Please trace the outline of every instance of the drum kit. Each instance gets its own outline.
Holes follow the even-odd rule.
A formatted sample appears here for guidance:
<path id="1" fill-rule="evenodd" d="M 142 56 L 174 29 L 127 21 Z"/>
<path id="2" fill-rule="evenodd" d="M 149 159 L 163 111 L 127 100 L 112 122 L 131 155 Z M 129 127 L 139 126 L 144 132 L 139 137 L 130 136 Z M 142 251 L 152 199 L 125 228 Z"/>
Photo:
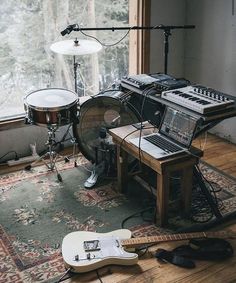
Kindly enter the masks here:
<path id="1" fill-rule="evenodd" d="M 26 113 L 26 123 L 46 127 L 48 130 L 48 139 L 46 143 L 48 147 L 48 152 L 34 162 L 43 161 L 50 171 L 56 169 L 58 180 L 63 181 L 56 167 L 56 162 L 58 155 L 53 149 L 53 145 L 55 142 L 55 133 L 59 127 L 66 125 L 70 127 L 73 123 L 77 123 L 78 119 L 79 100 L 77 92 L 77 69 L 79 65 L 76 61 L 76 56 L 81 55 L 93 54 L 100 51 L 103 47 L 98 42 L 90 40 L 78 40 L 77 38 L 74 40 L 67 40 L 54 43 L 50 46 L 50 49 L 57 54 L 72 55 L 74 59 L 74 68 L 75 92 L 61 88 L 53 88 L 41 89 L 30 93 L 24 97 L 24 105 Z M 74 145 L 73 155 L 74 153 L 76 144 L 75 139 L 71 139 Z M 44 159 L 49 156 L 49 163 L 45 163 Z M 31 170 L 31 165 L 26 168 Z"/>
<path id="2" fill-rule="evenodd" d="M 116 127 L 139 122 L 140 120 L 140 115 L 133 106 L 131 94 L 114 89 L 88 97 L 86 96 L 79 98 L 77 91 L 77 68 L 79 65 L 76 61 L 76 56 L 91 54 L 101 51 L 102 47 L 99 43 L 91 40 L 67 40 L 54 43 L 50 47 L 52 51 L 58 54 L 74 56 L 74 69 L 75 91 L 68 90 L 63 88 L 47 88 L 34 91 L 25 96 L 24 101 L 26 116 L 26 123 L 44 127 L 48 129 L 47 152 L 25 168 L 29 171 L 34 163 L 41 161 L 47 166 L 48 170 L 56 171 L 58 180 L 62 182 L 62 178 L 57 169 L 56 164 L 58 157 L 64 158 L 53 150 L 55 143 L 55 134 L 59 127 L 68 125 L 68 134 L 72 125 L 73 137 L 71 134 L 71 141 L 73 145 L 73 158 L 75 159 L 75 153 L 78 146 L 82 154 L 92 163 L 93 167 L 90 177 L 85 181 L 84 186 L 89 189 L 94 186 L 99 175 L 103 175 L 111 169 L 111 167 L 116 168 L 115 147 L 111 140 L 107 130 Z M 64 161 L 70 161 L 66 157 Z M 75 166 L 77 165 L 75 160 Z"/>

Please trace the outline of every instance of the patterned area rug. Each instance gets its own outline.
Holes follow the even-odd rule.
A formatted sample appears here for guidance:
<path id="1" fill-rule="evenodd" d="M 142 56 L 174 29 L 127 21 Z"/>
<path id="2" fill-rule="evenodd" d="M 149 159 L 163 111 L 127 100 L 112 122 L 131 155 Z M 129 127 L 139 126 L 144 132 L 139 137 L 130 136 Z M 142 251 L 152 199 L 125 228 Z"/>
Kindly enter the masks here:
<path id="1" fill-rule="evenodd" d="M 115 180 L 101 180 L 94 189 L 86 190 L 82 185 L 90 174 L 87 169 L 87 161 L 80 156 L 77 168 L 73 164 L 60 162 L 57 166 L 62 176 L 63 182 L 58 182 L 54 172 L 48 172 L 46 166 L 36 167 L 30 172 L 22 171 L 0 176 L 1 191 L 0 196 L 0 209 L 1 221 L 0 232 L 1 236 L 0 243 L 0 282 L 25 282 L 55 282 L 65 271 L 61 254 L 61 243 L 64 236 L 73 231 L 80 230 L 106 232 L 121 228 L 122 224 L 131 230 L 134 237 L 147 236 L 172 233 L 183 227 L 189 227 L 196 224 L 191 220 L 187 220 L 174 212 L 166 229 L 158 227 L 153 222 L 155 215 L 155 201 L 152 195 L 132 180 L 128 185 L 128 193 L 124 195 L 117 193 L 116 184 Z M 236 210 L 236 180 L 201 162 L 201 170 L 206 178 L 217 188 L 217 196 L 222 200 L 221 211 L 224 215 Z M 199 220 L 204 213 L 200 212 Z"/>

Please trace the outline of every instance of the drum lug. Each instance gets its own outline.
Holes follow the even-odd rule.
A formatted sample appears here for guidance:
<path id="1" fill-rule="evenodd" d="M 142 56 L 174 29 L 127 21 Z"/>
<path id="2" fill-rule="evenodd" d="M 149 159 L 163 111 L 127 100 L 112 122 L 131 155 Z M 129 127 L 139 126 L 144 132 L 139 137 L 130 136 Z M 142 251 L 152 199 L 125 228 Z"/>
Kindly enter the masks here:
<path id="1" fill-rule="evenodd" d="M 50 116 L 48 112 L 46 112 L 45 117 L 46 115 L 46 120 L 47 124 L 50 124 Z"/>
<path id="2" fill-rule="evenodd" d="M 61 113 L 57 113 L 57 124 L 60 125 L 62 124 L 62 120 L 61 122 L 62 118 Z"/>

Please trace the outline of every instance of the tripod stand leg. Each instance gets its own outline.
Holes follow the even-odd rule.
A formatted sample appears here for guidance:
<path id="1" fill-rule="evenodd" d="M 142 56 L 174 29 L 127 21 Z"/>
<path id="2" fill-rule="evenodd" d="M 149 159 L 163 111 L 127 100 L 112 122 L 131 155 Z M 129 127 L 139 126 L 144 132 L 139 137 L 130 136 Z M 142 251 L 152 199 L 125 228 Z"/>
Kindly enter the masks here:
<path id="1" fill-rule="evenodd" d="M 47 153 L 46 153 L 37 159 L 32 163 L 24 168 L 26 169 L 24 170 L 30 170 L 34 164 L 35 165 L 38 162 L 43 162 L 46 167 L 51 171 L 55 170 L 57 174 L 57 179 L 61 182 L 62 182 L 62 178 L 56 166 L 56 162 L 58 157 L 63 158 L 65 158 L 53 150 L 53 143 L 55 139 L 55 134 L 56 128 L 52 127 L 49 127 L 48 130 L 48 139 L 46 143 L 48 149 Z M 48 162 L 46 162 L 45 158 L 46 160 L 47 158 Z"/>
<path id="2" fill-rule="evenodd" d="M 213 213 L 217 218 L 222 218 L 222 216 L 218 208 L 217 204 L 214 200 L 211 194 L 206 186 L 206 185 L 197 166 L 194 166 L 193 172 L 195 177 L 202 192 L 204 194 L 209 205 L 210 206 Z"/>
<path id="3" fill-rule="evenodd" d="M 48 156 L 46 155 L 49 155 L 49 152 L 48 152 L 43 155 L 39 157 L 32 163 L 26 166 L 25 167 L 24 169 L 28 171 L 28 170 L 32 170 L 30 169 L 39 162 L 43 162 L 45 166 L 47 166 L 48 169 L 50 169 L 50 168 L 44 159 Z"/>
<path id="4" fill-rule="evenodd" d="M 78 144 L 74 139 L 72 140 L 73 146 L 73 153 L 74 167 L 77 167 L 76 155 L 78 154 L 77 150 L 78 152 Z"/>
<path id="5" fill-rule="evenodd" d="M 57 174 L 57 178 L 59 182 L 62 182 L 62 178 L 61 175 L 58 171 L 55 165 L 54 167 L 55 169 Z"/>

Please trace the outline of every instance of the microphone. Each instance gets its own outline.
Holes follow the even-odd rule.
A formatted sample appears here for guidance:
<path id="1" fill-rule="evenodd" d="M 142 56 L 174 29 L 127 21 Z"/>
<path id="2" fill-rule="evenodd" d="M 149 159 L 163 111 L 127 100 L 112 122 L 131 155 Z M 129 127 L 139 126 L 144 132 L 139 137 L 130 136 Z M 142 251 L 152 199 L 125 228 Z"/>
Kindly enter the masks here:
<path id="1" fill-rule="evenodd" d="M 61 35 L 64 36 L 67 34 L 69 34 L 73 31 L 76 26 L 76 24 L 71 25 L 67 26 L 67 28 L 62 31 L 61 30 Z"/>

